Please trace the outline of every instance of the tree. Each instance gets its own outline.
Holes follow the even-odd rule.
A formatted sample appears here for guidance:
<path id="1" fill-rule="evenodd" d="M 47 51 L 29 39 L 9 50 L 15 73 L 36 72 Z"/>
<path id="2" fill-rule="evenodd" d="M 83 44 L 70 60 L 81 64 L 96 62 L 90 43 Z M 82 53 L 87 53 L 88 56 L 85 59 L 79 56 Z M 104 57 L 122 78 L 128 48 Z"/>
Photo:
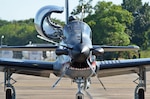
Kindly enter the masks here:
<path id="1" fill-rule="evenodd" d="M 139 10 L 142 6 L 142 1 L 140 0 L 123 0 L 123 1 L 122 5 L 123 9 L 129 10 L 128 11 L 133 13 L 135 12 L 138 12 Z"/>
<path id="2" fill-rule="evenodd" d="M 47 43 L 49 42 L 44 42 L 44 41 L 39 39 L 38 37 L 37 39 L 37 34 L 38 34 L 35 28 L 34 24 L 33 19 L 27 19 L 29 20 L 24 20 L 14 21 L 16 20 L 9 22 L 10 21 L 0 20 L 1 24 L 0 22 L 0 36 L 4 35 L 6 37 L 3 40 L 3 44 L 8 45 L 25 45 L 29 43 L 31 40 L 34 43 Z M 54 19 L 53 18 L 54 22 L 58 23 L 62 25 L 65 23 L 60 21 L 61 20 Z"/>
<path id="3" fill-rule="evenodd" d="M 98 2 L 96 6 L 94 7 L 95 13 L 91 15 L 87 16 L 87 18 L 85 20 L 91 27 L 93 31 L 93 43 L 95 44 L 99 44 L 116 45 L 126 45 L 130 44 L 129 34 L 125 33 L 126 27 L 127 24 L 131 24 L 133 20 L 132 14 L 126 10 L 122 9 L 122 7 L 121 6 L 112 4 L 112 2 L 106 2 L 102 1 L 104 2 Z"/>
<path id="4" fill-rule="evenodd" d="M 28 43 L 31 39 L 33 42 L 37 42 L 38 40 L 37 38 L 36 40 L 37 31 L 36 33 L 35 28 L 33 23 L 33 19 L 28 19 L 30 20 L 18 21 L 13 21 L 8 23 L 10 24 L 3 24 L 3 25 L 0 29 L 0 34 L 5 36 L 4 43 L 4 44 L 9 45 L 23 45 L 28 44 Z"/>
<path id="5" fill-rule="evenodd" d="M 82 13 L 83 9 L 84 6 L 84 14 L 91 15 L 93 11 L 93 8 L 91 4 L 93 0 L 88 0 L 87 2 L 84 0 L 79 0 L 79 5 L 74 9 L 73 10 L 71 13 L 73 15 L 80 15 L 78 14 Z"/>
<path id="6" fill-rule="evenodd" d="M 142 6 L 142 1 L 140 0 L 123 0 L 123 2 L 122 7 L 127 10 L 131 12 L 134 17 L 134 21 L 132 25 L 130 26 L 128 26 L 128 28 L 131 32 L 132 30 L 131 37 L 131 41 L 132 43 L 137 45 L 144 49 L 146 49 L 148 47 L 149 43 L 148 42 L 150 41 L 148 41 L 150 38 L 148 38 L 149 36 L 148 37 L 149 33 L 148 35 L 149 32 L 147 32 L 150 28 L 150 15 L 149 10 L 150 12 L 150 7 L 148 3 L 146 3 L 143 5 Z"/>

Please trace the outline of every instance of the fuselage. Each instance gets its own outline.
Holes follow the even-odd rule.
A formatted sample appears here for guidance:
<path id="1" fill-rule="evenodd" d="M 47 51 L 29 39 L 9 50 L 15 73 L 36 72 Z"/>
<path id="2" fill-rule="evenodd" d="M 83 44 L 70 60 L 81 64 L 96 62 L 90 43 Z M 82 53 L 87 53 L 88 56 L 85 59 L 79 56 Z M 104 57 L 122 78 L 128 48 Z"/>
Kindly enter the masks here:
<path id="1" fill-rule="evenodd" d="M 61 57 L 61 60 L 64 59 L 63 61 L 63 65 L 67 65 L 62 67 L 66 67 L 67 66 L 66 75 L 72 78 L 73 79 L 77 77 L 89 78 L 93 73 L 89 65 L 93 66 L 94 69 L 95 65 L 92 64 L 96 61 L 92 59 L 92 42 L 91 37 L 92 33 L 90 27 L 85 23 L 81 21 L 75 20 L 72 21 L 68 23 L 68 24 L 64 26 L 63 31 L 64 38 L 62 42 L 68 47 L 61 47 L 62 49 L 67 50 L 67 53 L 69 54 L 63 55 L 58 56 Z"/>

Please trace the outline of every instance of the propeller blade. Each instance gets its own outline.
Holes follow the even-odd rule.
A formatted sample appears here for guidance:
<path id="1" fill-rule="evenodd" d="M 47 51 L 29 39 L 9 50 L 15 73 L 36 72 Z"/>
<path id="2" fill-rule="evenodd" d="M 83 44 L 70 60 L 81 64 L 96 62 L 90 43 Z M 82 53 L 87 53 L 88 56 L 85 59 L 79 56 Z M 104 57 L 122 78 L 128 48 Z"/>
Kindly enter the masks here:
<path id="1" fill-rule="evenodd" d="M 90 93 L 86 90 L 85 91 L 85 92 L 89 98 L 89 99 L 93 99 Z"/>
<path id="2" fill-rule="evenodd" d="M 60 75 L 62 76 L 56 81 L 52 87 L 53 90 L 59 82 L 61 80 L 64 75 Z"/>
<path id="3" fill-rule="evenodd" d="M 106 89 L 106 88 L 100 78 L 97 77 L 97 78 L 101 84 L 104 89 L 105 91 Z"/>
<path id="4" fill-rule="evenodd" d="M 52 89 L 54 89 L 59 82 L 65 74 L 69 65 L 67 66 L 66 66 L 64 71 L 56 82 L 53 84 Z"/>
<path id="5" fill-rule="evenodd" d="M 87 62 L 93 73 L 94 74 L 95 74 L 100 83 L 104 89 L 105 91 L 106 89 L 106 88 L 103 83 L 100 79 L 100 77 L 99 79 L 94 69 L 88 60 L 87 61 Z"/>

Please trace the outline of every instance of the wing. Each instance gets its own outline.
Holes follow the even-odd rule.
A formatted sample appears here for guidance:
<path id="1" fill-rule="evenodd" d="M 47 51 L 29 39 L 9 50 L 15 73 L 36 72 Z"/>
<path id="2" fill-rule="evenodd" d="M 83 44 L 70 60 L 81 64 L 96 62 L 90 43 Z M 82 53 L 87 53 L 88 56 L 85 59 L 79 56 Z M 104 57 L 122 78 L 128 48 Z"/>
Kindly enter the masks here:
<path id="1" fill-rule="evenodd" d="M 56 49 L 58 46 L 54 45 L 31 45 L 27 46 L 2 46 L 1 45 L 0 50 L 5 50 L 18 51 L 47 51 L 51 50 L 51 51 Z"/>
<path id="2" fill-rule="evenodd" d="M 55 66 L 56 62 L 49 62 L 41 61 L 37 60 L 39 61 L 27 60 L 12 59 L 4 58 L 0 58 L 0 71 L 2 71 L 2 72 L 6 70 L 6 69 L 10 69 L 12 71 L 10 72 L 21 74 L 31 75 L 45 77 L 49 77 L 51 72 L 52 74 L 54 71 L 54 64 Z"/>
<path id="3" fill-rule="evenodd" d="M 126 74 L 135 73 L 139 73 L 139 69 L 142 65 L 143 66 L 146 68 L 146 71 L 150 71 L 150 58 L 142 58 L 140 59 L 133 59 L 123 60 L 119 60 L 103 61 L 99 61 L 97 62 L 97 66 L 99 66 L 98 78 L 99 77 L 104 77 L 118 75 Z"/>
<path id="4" fill-rule="evenodd" d="M 4 58 L 0 58 L 0 71 L 6 71 L 4 70 L 9 69 L 12 71 L 10 72 L 21 74 L 31 75 L 45 77 L 49 77 L 50 75 L 51 72 L 52 74 L 55 70 L 54 69 L 55 64 L 56 66 L 56 62 L 51 62 L 32 60 L 28 60 L 16 59 Z M 48 45 L 36 45 L 20 46 L 1 46 L 0 49 L 1 50 L 20 51 L 50 51 L 57 50 L 55 49 L 59 46 L 54 45 L 50 45 L 46 44 Z"/>
<path id="5" fill-rule="evenodd" d="M 132 45 L 128 46 L 110 46 L 104 45 L 98 46 L 100 45 L 95 45 L 92 47 L 97 48 L 95 47 L 100 47 L 104 49 L 104 52 L 108 52 L 121 51 L 128 51 L 135 50 L 133 51 L 138 50 L 139 50 L 139 47 L 137 46 L 130 46 Z"/>

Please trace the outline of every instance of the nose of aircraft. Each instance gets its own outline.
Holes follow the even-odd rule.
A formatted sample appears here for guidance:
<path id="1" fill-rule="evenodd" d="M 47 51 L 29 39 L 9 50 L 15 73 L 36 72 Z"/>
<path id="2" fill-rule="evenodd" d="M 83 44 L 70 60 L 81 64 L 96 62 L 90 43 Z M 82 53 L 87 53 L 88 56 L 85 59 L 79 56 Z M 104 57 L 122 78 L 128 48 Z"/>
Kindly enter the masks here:
<path id="1" fill-rule="evenodd" d="M 90 52 L 90 48 L 89 47 L 82 44 L 76 44 L 73 48 L 71 52 L 71 56 L 73 60 L 73 61 L 78 62 L 82 62 L 86 61 L 86 60 L 89 56 Z"/>

